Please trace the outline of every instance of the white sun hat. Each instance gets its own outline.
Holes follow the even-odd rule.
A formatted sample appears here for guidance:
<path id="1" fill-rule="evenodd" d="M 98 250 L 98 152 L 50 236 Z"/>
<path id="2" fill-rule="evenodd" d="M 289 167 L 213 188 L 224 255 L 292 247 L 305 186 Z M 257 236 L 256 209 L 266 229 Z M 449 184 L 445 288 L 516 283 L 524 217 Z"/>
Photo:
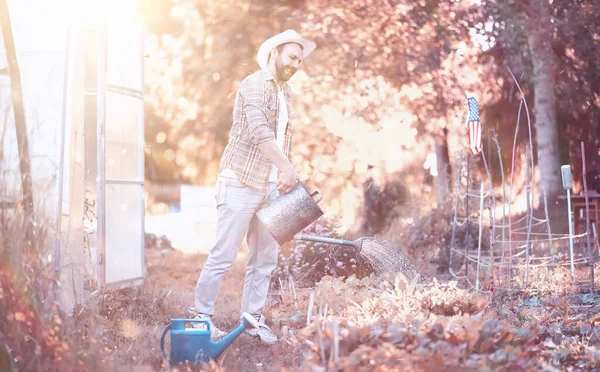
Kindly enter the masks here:
<path id="1" fill-rule="evenodd" d="M 303 48 L 303 57 L 304 59 L 310 55 L 316 48 L 316 44 L 309 40 L 302 38 L 294 29 L 289 29 L 270 38 L 263 42 L 258 51 L 257 56 L 257 60 L 260 67 L 263 68 L 266 66 L 269 55 L 272 49 L 280 45 L 291 42 L 300 44 Z"/>

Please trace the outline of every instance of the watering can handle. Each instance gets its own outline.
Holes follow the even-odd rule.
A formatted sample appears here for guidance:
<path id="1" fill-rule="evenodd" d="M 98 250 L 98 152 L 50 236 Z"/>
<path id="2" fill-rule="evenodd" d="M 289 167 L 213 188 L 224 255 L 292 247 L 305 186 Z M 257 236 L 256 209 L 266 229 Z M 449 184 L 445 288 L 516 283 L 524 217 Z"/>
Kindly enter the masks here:
<path id="1" fill-rule="evenodd" d="M 267 193 L 263 199 L 263 201 L 264 201 L 268 200 L 270 196 L 274 194 L 275 192 L 279 192 L 280 191 L 276 188 L 271 191 Z"/>
<path id="2" fill-rule="evenodd" d="M 160 343 L 160 347 L 163 355 L 167 360 L 170 363 L 169 357 L 166 354 L 164 348 L 164 343 L 165 337 L 168 332 L 171 328 L 171 324 L 169 324 L 164 330 L 161 337 Z"/>
<path id="3" fill-rule="evenodd" d="M 309 195 L 314 199 L 316 203 L 319 203 L 322 199 L 322 195 L 318 192 L 320 191 L 315 191 Z M 279 189 L 275 188 L 275 189 L 267 193 L 264 197 L 262 201 L 264 202 L 268 200 L 271 195 L 272 195 L 276 192 L 280 192 Z M 317 196 L 317 198 L 314 197 Z"/>

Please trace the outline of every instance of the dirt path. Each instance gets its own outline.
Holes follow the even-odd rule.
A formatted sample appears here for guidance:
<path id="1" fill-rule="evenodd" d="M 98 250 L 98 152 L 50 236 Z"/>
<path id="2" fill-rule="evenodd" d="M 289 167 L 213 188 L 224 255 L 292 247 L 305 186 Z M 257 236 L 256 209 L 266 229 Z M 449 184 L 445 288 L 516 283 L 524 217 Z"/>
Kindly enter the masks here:
<path id="1" fill-rule="evenodd" d="M 157 249 L 146 250 L 146 263 L 147 271 L 144 283 L 139 288 L 108 296 L 105 301 L 106 316 L 110 323 L 107 329 L 108 333 L 117 344 L 114 356 L 116 364 L 125 371 L 125 364 L 134 362 L 137 366 L 135 370 L 170 370 L 162 361 L 159 343 L 161 333 L 171 318 L 187 317 L 187 307 L 193 304 L 193 293 L 198 276 L 207 256 L 206 254 L 192 254 L 166 249 L 162 253 Z M 292 357 L 281 343 L 270 346 L 264 345 L 243 333 L 226 351 L 218 360 L 218 364 L 227 370 L 248 371 L 271 371 L 277 369 L 282 361 L 288 367 L 292 362 Z M 245 251 L 239 253 L 233 268 L 225 277 L 216 305 L 216 313 L 213 320 L 222 331 L 231 331 L 239 324 L 241 300 L 247 255 Z M 126 325 L 128 321 L 138 325 L 138 331 L 133 333 L 137 337 L 128 337 Z M 274 331 L 279 332 L 277 325 L 273 326 Z M 273 303 L 274 297 L 269 302 Z"/>

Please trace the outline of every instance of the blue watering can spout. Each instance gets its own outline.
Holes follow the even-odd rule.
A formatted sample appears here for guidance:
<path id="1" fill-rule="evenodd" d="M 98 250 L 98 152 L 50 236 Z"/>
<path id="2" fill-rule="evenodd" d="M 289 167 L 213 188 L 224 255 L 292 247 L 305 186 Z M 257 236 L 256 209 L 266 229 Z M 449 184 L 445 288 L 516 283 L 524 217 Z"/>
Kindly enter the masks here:
<path id="1" fill-rule="evenodd" d="M 245 329 L 249 326 L 254 328 L 258 328 L 259 324 L 255 318 L 251 315 L 245 312 L 242 318 L 242 323 L 235 329 L 218 342 L 211 342 L 215 345 L 213 354 L 211 352 L 211 358 L 215 359 L 222 354 Z"/>
<path id="2" fill-rule="evenodd" d="M 247 313 L 243 313 L 242 321 L 240 325 L 224 338 L 217 342 L 212 341 L 210 334 L 210 323 L 206 320 L 173 318 L 164 331 L 161 338 L 160 345 L 163 355 L 168 359 L 171 364 L 175 364 L 184 362 L 199 363 L 208 362 L 209 360 L 218 358 L 248 326 L 258 328 L 260 325 L 254 317 Z M 164 348 L 165 335 L 171 330 L 171 349 L 170 358 L 166 356 Z M 185 323 L 204 323 L 205 328 L 185 328 Z"/>

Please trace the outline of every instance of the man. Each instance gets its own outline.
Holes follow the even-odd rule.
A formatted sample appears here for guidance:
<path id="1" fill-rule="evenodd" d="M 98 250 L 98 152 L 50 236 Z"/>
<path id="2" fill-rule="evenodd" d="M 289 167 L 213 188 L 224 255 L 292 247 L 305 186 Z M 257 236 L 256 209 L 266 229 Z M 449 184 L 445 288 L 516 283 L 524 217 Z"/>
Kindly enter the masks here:
<path id="1" fill-rule="evenodd" d="M 290 89 L 287 82 L 294 74 L 304 59 L 314 51 L 316 44 L 303 38 L 294 30 L 288 30 L 263 42 L 259 49 L 257 59 L 261 69 L 245 78 L 236 95 L 233 114 L 233 122 L 228 143 L 221 158 L 220 172 L 216 186 L 216 200 L 218 213 L 216 241 L 202 270 L 195 289 L 195 308 L 190 308 L 190 312 L 195 318 L 209 321 L 212 339 L 217 339 L 225 335 L 210 321 L 214 311 L 214 304 L 224 277 L 234 262 L 245 235 L 248 244 L 249 254 L 243 292 L 241 310 L 254 316 L 262 326 L 245 332 L 267 343 L 277 342 L 277 337 L 265 323 L 265 318 L 261 313 L 266 301 L 272 272 L 277 264 L 279 246 L 255 216 L 259 208 L 266 202 L 282 193 L 289 193 L 299 178 L 291 163 L 291 117 Z"/>

